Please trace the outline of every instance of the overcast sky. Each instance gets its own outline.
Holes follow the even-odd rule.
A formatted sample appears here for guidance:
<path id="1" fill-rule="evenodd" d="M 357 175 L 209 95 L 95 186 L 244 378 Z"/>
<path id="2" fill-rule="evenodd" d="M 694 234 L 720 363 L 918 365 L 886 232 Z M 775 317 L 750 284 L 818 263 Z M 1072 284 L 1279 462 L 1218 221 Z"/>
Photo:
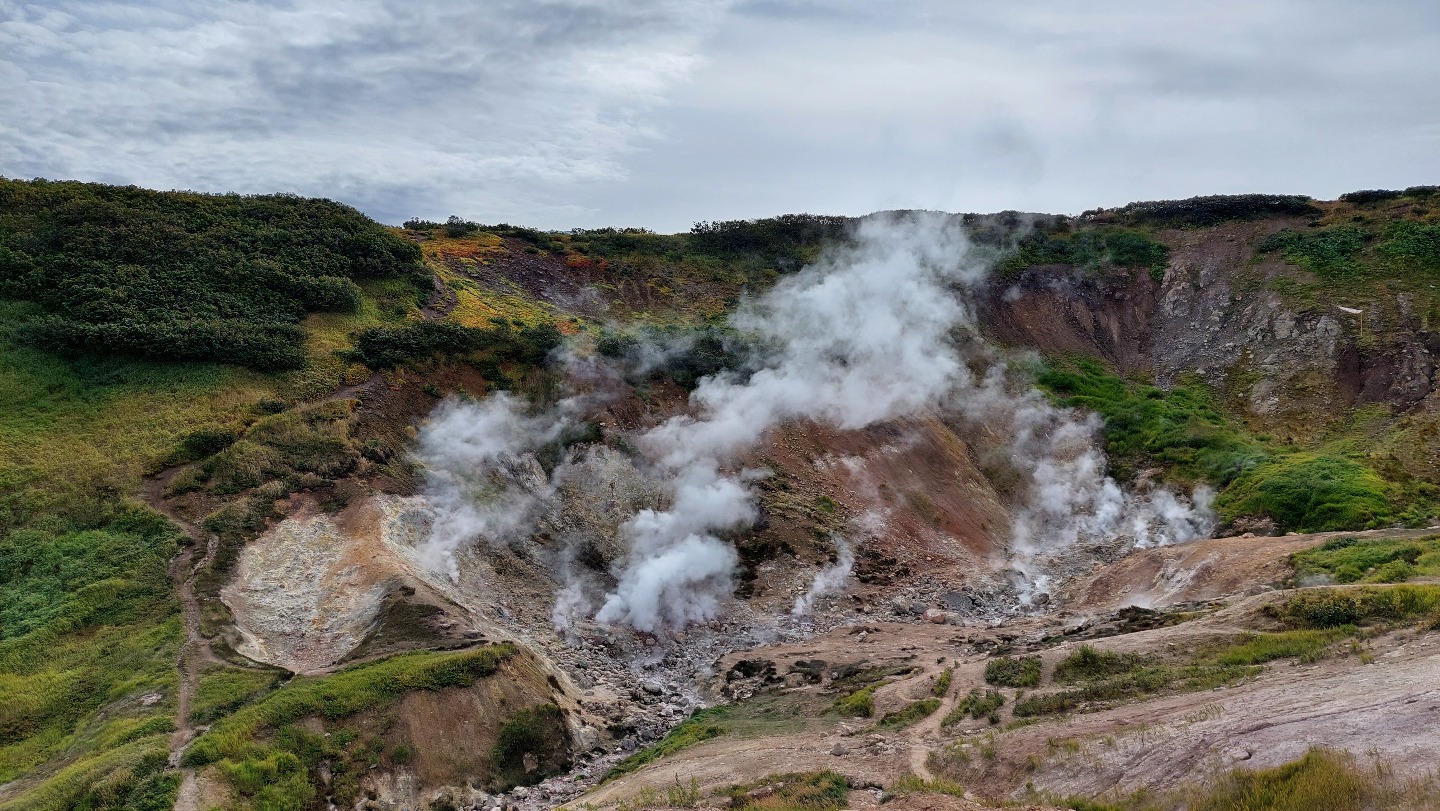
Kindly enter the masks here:
<path id="1" fill-rule="evenodd" d="M 342 200 L 385 222 L 449 215 L 554 228 L 635 225 L 676 232 L 696 221 L 798 212 L 858 214 L 884 208 L 1074 212 L 1136 200 L 1257 191 L 1333 196 L 1348 190 L 1440 183 L 1440 0 L 1324 0 L 1015 2 L 971 0 L 507 0 L 78 1 L 0 2 L 0 176 L 78 179 L 213 191 L 287 191 Z"/>

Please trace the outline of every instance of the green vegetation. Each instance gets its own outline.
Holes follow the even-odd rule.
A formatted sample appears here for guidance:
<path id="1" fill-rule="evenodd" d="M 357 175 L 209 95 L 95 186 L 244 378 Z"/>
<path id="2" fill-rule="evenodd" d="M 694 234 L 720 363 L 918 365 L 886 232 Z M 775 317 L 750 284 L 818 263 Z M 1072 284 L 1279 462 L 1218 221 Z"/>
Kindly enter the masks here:
<path id="1" fill-rule="evenodd" d="M 1333 642 L 1352 635 L 1356 629 L 1349 625 L 1321 630 L 1298 630 L 1275 633 L 1246 634 L 1218 653 L 1215 658 L 1221 665 L 1255 665 L 1283 658 L 1297 658 L 1303 662 L 1317 661 Z"/>
<path id="2" fill-rule="evenodd" d="M 732 329 L 707 325 L 699 327 L 644 327 L 633 333 L 606 332 L 597 340 L 597 351 L 606 357 L 622 360 L 631 367 L 643 369 L 651 380 L 664 376 L 686 389 L 694 389 L 701 378 L 724 370 L 741 368 L 749 348 L 743 345 L 741 336 Z M 664 346 L 664 352 L 655 351 Z"/>
<path id="3" fill-rule="evenodd" d="M 1266 606 L 1267 614 L 1295 628 L 1337 628 L 1371 621 L 1389 624 L 1410 622 L 1421 618 L 1440 619 L 1440 585 L 1395 585 L 1345 588 L 1306 589 L 1283 601 Z"/>
<path id="4" fill-rule="evenodd" d="M 53 520 L 0 535 L 0 695 L 0 783 L 72 748 L 106 750 L 173 729 L 174 658 L 179 640 L 178 602 L 173 597 L 166 568 L 181 536 L 162 516 L 135 507 L 116 515 L 101 527 L 82 529 Z M 140 694 L 154 692 L 167 699 L 149 708 L 137 703 Z M 97 710 L 124 698 L 126 707 L 107 716 Z"/>
<path id="5" fill-rule="evenodd" d="M 1222 516 L 1229 520 L 1242 515 L 1267 515 L 1274 519 L 1278 527 L 1287 531 L 1310 532 L 1366 528 L 1385 525 L 1393 519 L 1385 482 L 1373 469 L 1347 458 L 1306 453 L 1295 453 L 1260 462 L 1240 475 L 1218 501 Z"/>
<path id="6" fill-rule="evenodd" d="M 974 719 L 987 718 L 992 725 L 1000 723 L 998 712 L 1006 700 L 998 690 L 988 689 L 982 694 L 978 688 L 973 688 L 942 720 L 942 726 L 950 726 L 958 723 L 968 716 Z"/>
<path id="7" fill-rule="evenodd" d="M 1301 758 L 1274 768 L 1261 770 L 1234 769 L 1199 785 L 1189 785 L 1166 793 L 1142 790 L 1126 796 L 1092 799 L 1071 797 L 1062 799 L 1039 794 L 1026 799 L 1080 811 L 1171 811 L 1180 807 L 1194 811 L 1353 811 L 1357 809 L 1410 809 L 1433 808 L 1440 804 L 1440 785 L 1432 775 L 1417 779 L 1398 778 L 1390 765 L 1379 761 L 1362 766 L 1352 753 L 1316 747 L 1307 751 Z"/>
<path id="8" fill-rule="evenodd" d="M 637 771 L 652 762 L 700 743 L 720 736 L 726 732 L 725 728 L 715 722 L 729 716 L 734 708 L 727 706 L 698 710 L 688 719 L 677 726 L 659 742 L 619 761 L 605 776 L 606 781 Z"/>
<path id="9" fill-rule="evenodd" d="M 506 788 L 518 785 L 532 785 L 552 775 L 560 773 L 569 765 L 568 748 L 568 736 L 563 712 L 555 705 L 549 703 L 516 711 L 503 725 L 490 758 L 498 783 Z M 536 766 L 526 769 L 525 756 L 534 757 Z"/>
<path id="10" fill-rule="evenodd" d="M 477 363 L 495 366 L 506 363 L 541 365 L 549 353 L 563 342 L 563 336 L 553 324 L 543 323 L 535 327 L 525 326 L 515 329 L 508 319 L 496 318 L 492 329 L 480 329 L 442 321 L 412 321 L 396 327 L 372 327 L 356 333 L 353 357 L 373 369 L 387 369 L 410 362 L 440 355 L 455 355 L 479 352 L 483 357 L 477 359 Z"/>
<path id="11" fill-rule="evenodd" d="M 900 710 L 886 713 L 876 725 L 880 728 L 894 730 L 904 729 L 915 724 L 934 713 L 939 707 L 941 703 L 940 699 L 932 697 L 912 702 Z"/>
<path id="12" fill-rule="evenodd" d="M 1331 442 L 1319 451 L 1279 451 L 1230 421 L 1212 393 L 1199 379 L 1182 377 L 1170 391 L 1126 381 L 1111 374 L 1093 360 L 1079 358 L 1068 364 L 1054 363 L 1039 374 L 1037 382 L 1063 405 L 1093 410 L 1104 419 L 1104 433 L 1111 474 L 1127 480 L 1143 469 L 1159 466 L 1170 479 L 1189 484 L 1206 483 L 1220 491 L 1214 503 L 1224 521 L 1256 515 L 1272 519 L 1280 531 L 1317 532 L 1383 526 L 1409 516 L 1430 514 L 1429 486 L 1411 481 L 1409 474 L 1398 472 L 1394 481 L 1382 477 L 1367 457 L 1352 458 L 1346 441 Z"/>
<path id="13" fill-rule="evenodd" d="M 1023 656 L 1011 657 L 1006 656 L 992 659 L 986 663 L 985 680 L 988 684 L 1016 688 L 1025 688 L 1037 686 L 1041 679 L 1041 660 L 1039 656 Z"/>
<path id="14" fill-rule="evenodd" d="M 246 804 L 258 809 L 304 809 L 320 793 L 322 764 L 329 764 L 329 795 L 341 799 L 352 798 L 359 792 L 359 776 L 379 763 L 384 751 L 384 741 L 373 735 L 364 735 L 342 722 L 361 712 L 382 709 L 410 691 L 464 687 L 494 674 L 502 662 L 515 654 L 513 646 L 502 644 L 467 652 L 422 652 L 402 654 L 379 662 L 359 665 L 322 677 L 299 677 L 218 721 L 186 750 L 184 765 L 199 767 L 213 763 Z M 542 709 L 532 719 L 522 711 L 511 719 L 517 723 L 501 741 L 506 743 L 505 756 L 534 742 L 536 735 L 552 743 L 553 719 Z M 328 730 L 321 735 L 308 730 L 300 722 L 317 718 Z"/>
<path id="15" fill-rule="evenodd" d="M 937 678 L 931 689 L 931 694 L 938 698 L 943 698 L 949 691 L 953 678 L 953 667 L 947 667 Z"/>
<path id="16" fill-rule="evenodd" d="M 851 692 L 835 701 L 832 710 L 842 715 L 852 717 L 871 717 L 874 711 L 873 702 L 873 695 L 882 684 L 873 684 Z"/>
<path id="17" fill-rule="evenodd" d="M 1013 275 L 1029 267 L 1044 265 L 1068 265 L 1093 269 L 1103 267 L 1132 267 L 1147 268 L 1159 280 L 1168 261 L 1169 248 L 1140 232 L 1112 228 L 1108 229 L 1086 229 L 1071 233 L 1053 232 L 1037 229 L 1020 239 L 1014 252 L 1001 263 L 999 269 L 1002 274 Z"/>
<path id="18" fill-rule="evenodd" d="M 1054 364 L 1038 375 L 1037 383 L 1066 406 L 1086 408 L 1103 417 L 1106 448 L 1113 474 L 1129 480 L 1142 468 L 1161 465 L 1171 477 L 1187 482 L 1205 482 L 1220 488 L 1267 456 L 1265 448 L 1241 428 L 1232 425 L 1210 390 L 1197 378 L 1183 378 L 1170 390 L 1130 383 L 1111 374 L 1093 360 L 1081 358 L 1067 368 Z"/>
<path id="19" fill-rule="evenodd" d="M 191 719 L 194 724 L 208 724 L 263 696 L 278 686 L 288 674 L 278 669 L 246 669 L 226 667 L 218 667 L 199 674 L 196 694 L 192 702 Z"/>
<path id="20" fill-rule="evenodd" d="M 843 775 L 828 771 L 770 775 L 751 783 L 730 787 L 724 791 L 730 798 L 729 808 L 733 811 L 838 811 L 846 806 L 849 793 L 847 779 Z"/>
<path id="21" fill-rule="evenodd" d="M 1145 665 L 1145 658 L 1135 653 L 1117 653 L 1100 650 L 1087 644 L 1077 648 L 1056 666 L 1053 677 L 1056 682 L 1070 684 L 1082 681 L 1092 681 L 1130 673 Z"/>
<path id="22" fill-rule="evenodd" d="M 1262 252 L 1283 252 L 1287 260 L 1299 265 L 1323 278 L 1353 276 L 1361 270 L 1355 259 L 1365 246 L 1367 235 L 1364 229 L 1354 226 L 1341 226 L 1333 228 L 1310 231 L 1281 231 L 1264 240 L 1257 248 Z"/>
<path id="23" fill-rule="evenodd" d="M 1440 573 L 1440 536 L 1430 536 L 1411 540 L 1362 539 L 1351 537 L 1336 538 L 1319 547 L 1294 554 L 1290 559 L 1295 568 L 1295 578 L 1301 582 L 1321 577 L 1337 583 L 1388 583 L 1401 582 L 1419 575 L 1433 576 Z"/>
<path id="24" fill-rule="evenodd" d="M 66 182 L 0 180 L 0 297 L 33 303 L 18 334 L 22 341 L 38 347 L 165 359 L 222 361 L 267 370 L 298 368 L 305 363 L 304 333 L 298 323 L 307 312 L 356 312 L 362 299 L 356 280 L 391 277 L 425 281 L 417 249 L 350 208 L 329 201 L 287 196 L 207 195 Z"/>
<path id="25" fill-rule="evenodd" d="M 1082 219 L 1098 222 L 1119 222 L 1132 225 L 1197 228 L 1217 225 L 1227 221 L 1260 219 L 1273 216 L 1313 216 L 1321 213 L 1309 197 L 1298 195 L 1243 194 L 1203 196 L 1180 200 L 1134 202 L 1118 209 L 1086 211 Z"/>
<path id="26" fill-rule="evenodd" d="M 913 773 L 907 773 L 898 779 L 889 789 L 890 793 L 898 795 L 931 793 L 942 794 L 958 797 L 963 797 L 967 794 L 965 788 L 960 784 L 942 777 L 936 777 L 926 781 Z"/>

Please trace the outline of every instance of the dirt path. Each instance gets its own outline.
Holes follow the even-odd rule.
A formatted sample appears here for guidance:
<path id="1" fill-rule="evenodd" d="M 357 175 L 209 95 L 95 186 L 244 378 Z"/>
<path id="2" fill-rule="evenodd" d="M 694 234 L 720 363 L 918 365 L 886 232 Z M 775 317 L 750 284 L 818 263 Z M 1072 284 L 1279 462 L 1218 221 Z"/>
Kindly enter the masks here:
<path id="1" fill-rule="evenodd" d="M 202 661 L 218 662 L 200 628 L 201 607 L 194 586 L 197 573 L 209 565 L 218 547 L 218 535 L 206 533 L 176 512 L 163 495 L 170 480 L 180 468 L 176 467 L 167 470 L 145 481 L 141 496 L 146 504 L 168 518 L 183 530 L 192 541 L 170 562 L 169 573 L 182 604 L 185 633 L 177 659 L 178 682 L 176 700 L 176 728 L 169 741 L 169 768 L 182 770 L 182 785 L 177 798 L 176 811 L 198 811 L 198 784 L 193 770 L 179 766 L 185 749 L 198 733 L 191 719 L 191 709 L 198 686 L 199 670 Z M 204 554 L 196 559 L 204 537 Z"/>

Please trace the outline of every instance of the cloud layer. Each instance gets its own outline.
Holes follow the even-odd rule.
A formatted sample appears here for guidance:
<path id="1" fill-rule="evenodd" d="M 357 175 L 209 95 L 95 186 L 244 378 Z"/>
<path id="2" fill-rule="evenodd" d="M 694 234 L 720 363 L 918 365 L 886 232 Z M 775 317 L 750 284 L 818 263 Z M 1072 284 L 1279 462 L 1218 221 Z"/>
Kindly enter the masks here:
<path id="1" fill-rule="evenodd" d="M 555 228 L 624 223 L 677 231 L 695 220 L 804 210 L 854 214 L 890 207 L 1072 211 L 1136 199 L 1259 190 L 1331 196 L 1353 188 L 1440 182 L 1440 6 L 1425 0 L 1260 0 L 1253 2 L 958 3 L 930 0 L 867 4 L 780 0 L 493 0 L 474 4 L 417 0 L 327 0 L 101 3 L 0 1 L 0 175 L 74 178 L 220 191 L 292 191 L 341 199 L 385 221 L 453 213 Z"/>

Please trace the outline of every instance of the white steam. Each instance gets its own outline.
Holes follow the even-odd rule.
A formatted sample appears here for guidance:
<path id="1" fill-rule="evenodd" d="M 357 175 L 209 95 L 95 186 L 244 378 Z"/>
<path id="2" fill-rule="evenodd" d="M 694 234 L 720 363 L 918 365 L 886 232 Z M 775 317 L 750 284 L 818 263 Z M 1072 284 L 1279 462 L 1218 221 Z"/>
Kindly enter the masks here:
<path id="1" fill-rule="evenodd" d="M 424 466 L 427 476 L 423 492 L 434 514 L 428 539 L 421 551 L 420 561 L 431 570 L 448 574 L 453 581 L 458 577 L 455 552 L 479 538 L 500 546 L 527 533 L 551 494 L 551 487 L 543 470 L 528 452 L 558 438 L 569 424 L 568 409 L 560 408 L 534 416 L 526 415 L 523 403 L 503 391 L 478 401 L 447 400 L 441 404 L 419 434 L 415 456 Z"/>
<path id="2" fill-rule="evenodd" d="M 842 590 L 855 562 L 851 545 L 843 538 L 837 535 L 832 537 L 836 546 L 837 558 L 834 563 L 820 570 L 816 575 L 807 593 L 797 598 L 792 609 L 791 615 L 798 618 L 808 616 L 813 612 L 815 603 L 822 597 Z"/>
<path id="3" fill-rule="evenodd" d="M 860 223 L 852 243 L 779 283 L 765 295 L 742 305 L 730 323 L 776 350 L 759 369 L 743 379 L 727 372 L 703 379 L 690 398 L 695 414 L 674 417 L 643 435 L 638 443 L 675 482 L 674 501 L 667 511 L 644 510 L 625 528 L 632 539 L 631 551 L 618 574 L 618 584 L 595 616 L 599 622 L 624 623 L 647 632 L 715 617 L 732 591 L 730 575 L 736 561 L 734 550 L 714 533 L 750 524 L 755 516 L 752 494 L 727 466 L 778 423 L 807 418 L 850 430 L 936 406 L 964 367 L 947 344 L 947 332 L 968 314 L 953 288 L 982 280 L 985 266 L 972 260 L 959 224 L 941 215 L 874 218 Z"/>
<path id="4" fill-rule="evenodd" d="M 737 469 L 738 460 L 771 429 L 787 421 L 812 420 L 847 430 L 929 411 L 950 410 L 992 435 L 1023 484 L 1013 523 L 1012 562 L 1024 576 L 1023 599 L 1045 587 L 1047 556 L 1082 541 L 1127 536 L 1140 546 L 1186 541 L 1210 531 L 1208 490 L 1188 499 L 1158 488 L 1141 495 L 1126 493 L 1105 474 L 1106 461 L 1097 439 L 1099 419 L 1057 407 L 1030 385 L 1018 385 L 1003 362 L 979 338 L 969 304 L 990 263 L 968 244 L 958 219 L 942 214 L 869 217 L 858 225 L 852 240 L 738 309 L 730 324 L 770 351 L 750 364 L 751 373 L 724 372 L 702 379 L 690 397 L 691 413 L 677 416 L 633 439 L 669 495 L 668 508 L 640 510 L 622 526 L 627 552 L 611 569 L 616 583 L 598 603 L 595 620 L 653 633 L 718 617 L 732 593 L 738 554 L 722 535 L 752 525 L 758 510 L 747 480 L 762 473 Z M 429 472 L 425 492 L 437 516 L 424 555 L 430 567 L 457 577 L 456 552 L 477 538 L 501 545 L 527 532 L 555 490 L 529 452 L 560 437 L 578 407 L 573 400 L 543 415 L 527 415 L 516 399 L 499 393 L 479 403 L 445 403 L 421 433 L 417 455 Z M 552 613 L 559 629 L 592 611 L 596 586 L 562 560 L 564 582 Z M 848 544 L 838 539 L 838 558 L 793 605 L 796 616 L 810 613 L 817 598 L 841 588 L 854 560 Z M 962 358 L 953 337 L 957 328 L 968 330 L 971 362 L 985 370 L 977 376 Z"/>

